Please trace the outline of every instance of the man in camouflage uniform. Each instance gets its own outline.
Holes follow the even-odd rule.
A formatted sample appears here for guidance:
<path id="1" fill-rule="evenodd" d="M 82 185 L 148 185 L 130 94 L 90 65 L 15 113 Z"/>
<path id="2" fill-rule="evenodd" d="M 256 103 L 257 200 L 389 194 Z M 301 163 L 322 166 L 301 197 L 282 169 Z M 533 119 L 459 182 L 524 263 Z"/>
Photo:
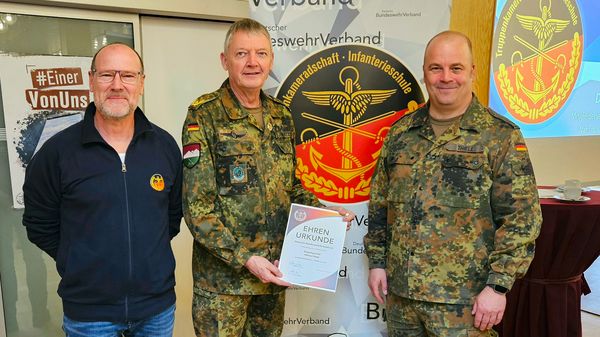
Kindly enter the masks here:
<path id="1" fill-rule="evenodd" d="M 541 215 L 533 170 L 523 138 L 517 126 L 482 105 L 472 93 L 474 69 L 470 40 L 461 33 L 448 31 L 436 35 L 428 44 L 425 53 L 423 70 L 429 101 L 425 106 L 395 123 L 388 133 L 373 177 L 369 210 L 369 232 L 364 239 L 369 261 L 369 287 L 378 301 L 382 304 L 386 295 L 389 336 L 495 336 L 492 326 L 500 322 L 506 305 L 505 293 L 510 289 L 515 279 L 524 275 L 533 257 L 535 240 L 540 231 Z"/>
<path id="2" fill-rule="evenodd" d="M 264 93 L 261 89 L 272 67 L 273 55 L 268 32 L 262 25 L 252 19 L 244 19 L 233 24 L 227 33 L 221 62 L 229 77 L 217 91 L 199 97 L 189 108 L 183 131 L 184 159 L 184 216 L 194 238 L 193 259 L 194 292 L 193 317 L 196 335 L 206 337 L 252 336 L 257 337 L 280 336 L 282 331 L 286 282 L 279 279 L 282 275 L 274 261 L 279 258 L 291 202 L 318 205 L 316 197 L 304 189 L 295 175 L 295 137 L 292 116 L 283 103 Z M 346 221 L 351 221 L 353 213 L 340 209 Z"/>

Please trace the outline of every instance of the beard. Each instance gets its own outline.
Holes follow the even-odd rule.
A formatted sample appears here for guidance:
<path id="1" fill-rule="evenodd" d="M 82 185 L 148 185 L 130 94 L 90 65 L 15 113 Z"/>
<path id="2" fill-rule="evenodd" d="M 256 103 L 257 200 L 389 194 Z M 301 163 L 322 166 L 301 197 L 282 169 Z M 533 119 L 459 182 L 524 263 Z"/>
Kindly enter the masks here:
<path id="1" fill-rule="evenodd" d="M 96 110 L 104 117 L 108 119 L 112 119 L 117 120 L 123 119 L 130 115 L 135 110 L 137 106 L 128 103 L 127 105 L 123 104 L 106 104 L 106 102 L 94 102 L 96 106 Z"/>

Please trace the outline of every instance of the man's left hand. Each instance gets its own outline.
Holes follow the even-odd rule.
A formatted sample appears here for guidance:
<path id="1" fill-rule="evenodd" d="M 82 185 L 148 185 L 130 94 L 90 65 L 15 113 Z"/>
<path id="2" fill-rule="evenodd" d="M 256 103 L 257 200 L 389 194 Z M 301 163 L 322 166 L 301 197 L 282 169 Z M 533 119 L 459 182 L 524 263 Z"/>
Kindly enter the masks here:
<path id="1" fill-rule="evenodd" d="M 491 287 L 487 286 L 476 296 L 472 312 L 474 316 L 474 327 L 482 331 L 490 329 L 501 321 L 506 307 L 506 295 L 495 292 Z"/>

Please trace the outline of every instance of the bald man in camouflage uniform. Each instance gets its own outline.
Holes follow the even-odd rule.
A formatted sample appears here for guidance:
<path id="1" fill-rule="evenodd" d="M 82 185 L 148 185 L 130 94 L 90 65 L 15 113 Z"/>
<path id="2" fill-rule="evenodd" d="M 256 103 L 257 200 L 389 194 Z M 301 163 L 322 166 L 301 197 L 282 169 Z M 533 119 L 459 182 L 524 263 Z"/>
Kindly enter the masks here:
<path id="1" fill-rule="evenodd" d="M 472 93 L 474 70 L 470 41 L 462 34 L 455 32 L 443 32 L 434 37 L 426 48 L 423 69 L 429 100 L 426 105 L 395 123 L 387 135 L 372 181 L 369 211 L 369 231 L 364 240 L 369 260 L 369 285 L 378 302 L 386 301 L 389 336 L 496 336 L 491 326 L 500 322 L 506 305 L 505 293 L 511 288 L 515 279 L 524 275 L 534 255 L 534 243 L 540 229 L 541 215 L 533 171 L 524 140 L 517 126 L 482 105 Z"/>
<path id="2" fill-rule="evenodd" d="M 196 335 L 206 337 L 277 337 L 281 335 L 283 324 L 285 289 L 289 284 L 279 279 L 282 275 L 275 262 L 279 258 L 291 202 L 318 206 L 316 197 L 304 189 L 295 175 L 295 133 L 291 113 L 283 103 L 264 93 L 261 89 L 271 69 L 273 58 L 269 34 L 263 26 L 250 18 L 233 23 L 227 34 L 221 61 L 230 76 L 217 91 L 199 97 L 189 108 L 183 131 L 184 159 L 184 217 L 194 238 L 193 255 L 194 294 L 193 305 L 193 318 Z M 339 211 L 347 222 L 352 220 L 354 214 L 340 207 Z"/>

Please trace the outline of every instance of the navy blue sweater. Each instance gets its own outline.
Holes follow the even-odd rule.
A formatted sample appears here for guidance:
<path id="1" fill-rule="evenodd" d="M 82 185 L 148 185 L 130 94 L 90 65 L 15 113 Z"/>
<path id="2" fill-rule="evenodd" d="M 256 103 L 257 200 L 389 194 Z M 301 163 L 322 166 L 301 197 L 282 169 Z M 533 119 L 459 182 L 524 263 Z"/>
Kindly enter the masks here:
<path id="1" fill-rule="evenodd" d="M 178 233 L 182 216 L 181 193 L 182 166 L 180 150 L 172 136 L 147 120 L 140 108 L 135 111 L 135 130 L 123 164 L 117 152 L 103 140 L 94 125 L 95 106 L 92 102 L 86 109 L 84 120 L 62 131 L 49 139 L 33 157 L 27 168 L 23 189 L 25 206 L 23 221 L 30 240 L 56 260 L 57 270 L 61 277 L 58 292 L 62 299 L 65 316 L 75 320 L 125 322 L 141 320 L 163 311 L 175 302 L 174 279 L 175 262 L 169 240 Z"/>

